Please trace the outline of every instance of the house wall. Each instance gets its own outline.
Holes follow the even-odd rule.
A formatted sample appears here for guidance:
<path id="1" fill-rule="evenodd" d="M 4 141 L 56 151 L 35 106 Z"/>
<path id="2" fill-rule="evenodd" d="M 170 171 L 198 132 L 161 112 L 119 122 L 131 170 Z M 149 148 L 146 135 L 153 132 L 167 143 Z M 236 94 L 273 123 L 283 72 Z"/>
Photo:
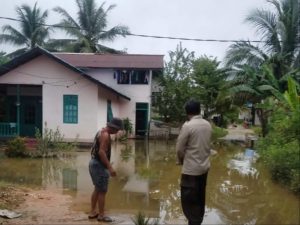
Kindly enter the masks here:
<path id="1" fill-rule="evenodd" d="M 25 64 L 20 66 L 0 77 L 0 83 L 7 84 L 19 84 L 38 85 L 42 86 L 43 118 L 42 124 L 47 123 L 47 127 L 55 130 L 58 126 L 60 131 L 64 134 L 67 140 L 74 139 L 77 135 L 80 141 L 91 141 L 98 129 L 105 126 L 107 115 L 107 99 L 111 100 L 113 115 L 122 118 L 128 117 L 133 125 L 133 133 L 135 133 L 136 113 L 136 103 L 149 103 L 148 117 L 150 120 L 151 106 L 152 71 L 150 70 L 148 84 L 118 84 L 113 69 L 97 69 L 93 68 L 85 69 L 85 72 L 94 78 L 130 98 L 132 100 L 129 101 L 87 79 L 51 58 L 47 56 L 42 55 Z M 63 123 L 63 95 L 78 95 L 78 124 L 67 124 Z"/>
<path id="2" fill-rule="evenodd" d="M 110 69 L 89 69 L 84 71 L 94 78 L 106 84 L 112 88 L 123 94 L 127 96 L 131 99 L 130 101 L 124 100 L 120 98 L 116 99 L 115 98 L 111 99 L 112 101 L 112 105 L 113 113 L 119 112 L 115 114 L 120 116 L 118 117 L 124 118 L 128 117 L 133 124 L 133 133 L 135 133 L 135 121 L 136 121 L 135 117 L 136 103 L 141 102 L 148 103 L 151 108 L 151 91 L 152 71 L 150 71 L 149 82 L 148 84 L 118 84 L 116 79 L 114 79 L 114 70 Z M 106 119 L 106 114 L 104 115 L 98 115 L 98 119 L 102 117 Z M 150 120 L 150 109 L 149 111 L 148 117 Z M 103 102 L 98 104 L 103 105 Z"/>
<path id="3" fill-rule="evenodd" d="M 42 85 L 42 102 L 43 106 L 42 110 L 43 126 L 47 122 L 47 127 L 53 129 L 59 128 L 60 132 L 64 135 L 66 140 L 72 140 L 78 136 L 78 141 L 83 142 L 91 142 L 96 132 L 101 127 L 105 126 L 106 122 L 106 118 L 107 98 L 113 98 L 113 106 L 118 112 L 116 97 L 110 96 L 109 92 L 98 87 L 98 85 L 84 78 L 80 75 L 52 59 L 45 56 L 40 56 L 27 63 L 18 67 L 15 69 L 0 77 L 0 83 L 7 84 L 31 84 Z M 63 123 L 63 95 L 78 95 L 78 124 L 69 124 Z M 97 118 L 104 118 L 104 120 L 100 120 Z M 104 96 L 101 95 L 105 92 Z"/>
<path id="4" fill-rule="evenodd" d="M 238 118 L 241 120 L 242 120 L 246 119 L 251 120 L 252 116 L 251 113 L 251 109 L 246 109 L 244 110 L 239 112 Z M 260 120 L 259 122 L 259 118 L 256 112 L 255 114 L 255 118 L 254 125 L 261 125 Z"/>
<path id="5" fill-rule="evenodd" d="M 106 125 L 107 121 L 107 100 L 110 100 L 113 114 L 113 116 L 120 117 L 119 100 L 120 100 L 119 97 L 113 94 L 112 94 L 107 90 L 103 88 L 99 87 L 98 90 L 98 95 L 97 114 L 97 124 L 99 128 L 103 127 Z"/>

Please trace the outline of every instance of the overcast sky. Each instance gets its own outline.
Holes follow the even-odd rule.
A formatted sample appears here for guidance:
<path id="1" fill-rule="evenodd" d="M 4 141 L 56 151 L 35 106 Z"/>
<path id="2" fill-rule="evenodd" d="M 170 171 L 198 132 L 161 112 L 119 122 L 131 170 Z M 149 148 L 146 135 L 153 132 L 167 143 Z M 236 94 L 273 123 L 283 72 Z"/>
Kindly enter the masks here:
<path id="1" fill-rule="evenodd" d="M 111 4 L 118 5 L 108 14 L 109 28 L 116 25 L 125 25 L 129 27 L 131 33 L 161 36 L 166 36 L 203 39 L 256 40 L 255 31 L 251 25 L 244 22 L 245 17 L 253 10 L 257 8 L 268 8 L 271 6 L 264 0 L 106 0 L 106 7 Z M 122 50 L 126 49 L 128 53 L 137 54 L 162 54 L 167 56 L 169 51 L 175 50 L 179 40 L 157 39 L 152 38 L 134 37 L 129 37 L 124 38 L 120 37 L 111 43 L 105 43 L 107 46 Z M 36 1 L 39 7 L 43 10 L 49 9 L 49 15 L 48 24 L 53 24 L 59 22 L 59 15 L 51 10 L 56 6 L 62 7 L 75 17 L 77 9 L 75 0 L 1 0 L 0 16 L 16 18 L 15 7 L 25 3 L 33 6 Z M 215 57 L 219 60 L 222 60 L 230 43 L 181 41 L 183 46 L 190 51 L 194 51 L 197 56 L 205 55 Z M 14 48 L 6 44 L 0 44 L 0 50 L 10 52 Z M 0 19 L 0 26 L 7 24 L 16 25 L 18 23 Z M 68 37 L 60 32 L 56 32 L 51 35 L 52 38 Z M 96 0 L 99 6 L 104 1 Z"/>

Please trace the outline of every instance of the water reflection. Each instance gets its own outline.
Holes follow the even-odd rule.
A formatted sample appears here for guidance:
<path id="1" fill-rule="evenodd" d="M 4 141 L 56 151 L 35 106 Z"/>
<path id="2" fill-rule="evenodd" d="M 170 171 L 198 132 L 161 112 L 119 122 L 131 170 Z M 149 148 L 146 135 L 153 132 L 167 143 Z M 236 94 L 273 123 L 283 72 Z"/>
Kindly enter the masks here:
<path id="1" fill-rule="evenodd" d="M 204 224 L 297 224 L 299 220 L 299 202 L 297 197 L 272 182 L 268 174 L 260 163 L 256 163 L 245 157 L 244 150 L 236 146 L 223 146 L 212 159 L 212 165 L 208 178 L 206 209 Z M 117 172 L 117 177 L 111 179 L 107 201 L 107 209 L 112 212 L 117 213 L 136 214 L 141 208 L 148 217 L 159 217 L 161 222 L 178 220 L 184 223 L 180 202 L 179 178 L 181 168 L 175 165 L 175 143 L 167 143 L 160 141 L 154 141 L 148 142 L 131 140 L 127 143 L 113 145 L 111 158 L 113 165 Z M 90 196 L 93 188 L 88 171 L 88 164 L 90 157 L 89 149 L 55 159 L 14 159 L 0 158 L 0 179 L 11 182 L 51 189 L 59 189 L 65 194 L 71 195 L 73 199 L 72 209 L 89 212 Z"/>
<path id="2" fill-rule="evenodd" d="M 63 182 L 63 188 L 65 189 L 69 189 L 74 191 L 77 190 L 77 177 L 78 173 L 76 169 L 64 168 L 62 172 Z"/>
<path id="3" fill-rule="evenodd" d="M 4 157 L 0 158 L 0 179 L 8 182 L 21 184 L 33 187 L 36 186 L 45 188 L 53 186 L 59 186 L 62 179 L 62 171 L 68 168 L 72 168 L 76 169 L 76 165 L 73 160 L 77 158 L 76 154 L 70 154 L 62 156 L 58 158 L 40 159 L 22 159 L 6 158 Z"/>
<path id="4" fill-rule="evenodd" d="M 294 224 L 299 222 L 299 205 L 296 197 L 282 189 L 271 181 L 269 176 L 263 168 L 257 168 L 259 165 L 245 156 L 243 151 L 237 150 L 227 151 L 219 151 L 219 153 L 213 160 L 213 164 L 209 178 L 208 193 L 207 197 L 209 198 L 207 206 L 218 210 L 218 215 L 221 219 L 222 223 L 231 224 Z M 283 205 L 277 201 L 278 197 L 286 199 L 293 205 Z M 291 217 L 285 216 L 282 212 L 286 210 L 287 206 L 295 214 Z"/>

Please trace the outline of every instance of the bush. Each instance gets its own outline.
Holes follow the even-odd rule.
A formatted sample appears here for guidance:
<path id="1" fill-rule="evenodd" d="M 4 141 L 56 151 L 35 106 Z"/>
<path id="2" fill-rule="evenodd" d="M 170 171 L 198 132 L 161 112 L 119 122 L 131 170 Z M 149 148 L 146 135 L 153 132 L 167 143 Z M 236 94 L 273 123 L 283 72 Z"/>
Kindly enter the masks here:
<path id="1" fill-rule="evenodd" d="M 120 137 L 119 138 L 120 141 L 125 141 L 127 140 L 129 135 L 132 134 L 133 129 L 133 125 L 129 118 L 124 118 L 123 120 L 123 124 L 125 132 L 124 135 L 123 135 Z"/>
<path id="2" fill-rule="evenodd" d="M 17 137 L 8 142 L 8 146 L 5 150 L 5 155 L 9 157 L 24 157 L 28 156 L 26 147 L 25 142 L 25 138 Z"/>
<path id="3" fill-rule="evenodd" d="M 132 128 L 133 125 L 130 120 L 129 118 L 125 118 L 123 119 L 124 129 L 126 133 L 126 137 L 128 134 L 131 134 L 133 130 L 133 126 Z"/>
<path id="4" fill-rule="evenodd" d="M 68 151 L 74 149 L 76 146 L 76 141 L 72 143 L 68 143 L 64 142 L 64 134 L 63 136 L 57 127 L 55 131 L 52 131 L 54 130 L 48 128 L 45 123 L 45 126 L 43 134 L 43 136 L 41 133 L 39 129 L 36 129 L 35 137 L 37 141 L 37 151 L 31 156 L 36 157 L 49 157 L 57 156 L 60 152 L 64 151 Z"/>
<path id="5" fill-rule="evenodd" d="M 299 132 L 299 115 L 292 116 L 287 112 L 281 108 L 277 108 L 274 112 L 270 119 L 269 132 L 266 137 L 259 139 L 256 145 L 261 157 L 269 168 L 273 179 L 280 183 L 284 184 L 296 193 L 300 193 L 300 163 Z"/>
<path id="6" fill-rule="evenodd" d="M 228 133 L 228 131 L 226 129 L 218 127 L 214 125 L 212 125 L 212 133 L 211 140 L 213 143 L 217 141 L 218 141 L 218 139 L 227 135 Z"/>
<path id="7" fill-rule="evenodd" d="M 300 179 L 299 181 L 300 171 L 299 146 L 296 140 L 289 143 L 283 144 L 275 143 L 269 144 L 269 145 L 262 155 L 263 159 L 270 169 L 272 177 L 275 181 L 279 182 L 287 186 L 289 186 L 292 191 L 300 193 Z"/>
<path id="8" fill-rule="evenodd" d="M 252 126 L 251 128 L 257 136 L 261 137 L 262 135 L 262 128 L 259 126 Z"/>

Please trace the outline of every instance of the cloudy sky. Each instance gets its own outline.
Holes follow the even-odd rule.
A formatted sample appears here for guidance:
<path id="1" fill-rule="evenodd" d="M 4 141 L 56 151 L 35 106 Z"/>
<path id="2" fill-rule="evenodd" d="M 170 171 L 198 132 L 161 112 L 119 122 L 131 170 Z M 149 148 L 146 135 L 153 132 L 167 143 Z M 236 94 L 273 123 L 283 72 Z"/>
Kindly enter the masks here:
<path id="1" fill-rule="evenodd" d="M 106 7 L 111 4 L 118 5 L 108 14 L 109 28 L 116 25 L 127 25 L 130 29 L 131 33 L 136 34 L 190 38 L 204 39 L 247 40 L 258 40 L 252 26 L 244 22 L 245 17 L 253 10 L 257 8 L 265 8 L 269 9 L 269 4 L 264 0 L 106 0 Z M 104 43 L 108 46 L 122 50 L 126 49 L 128 53 L 137 54 L 162 54 L 167 56 L 169 51 L 175 50 L 180 40 L 159 39 L 139 37 L 132 37 L 121 37 L 110 43 Z M 77 8 L 74 0 L 1 0 L 0 16 L 16 18 L 15 7 L 25 3 L 33 6 L 36 1 L 41 10 L 49 9 L 49 15 L 48 24 L 53 24 L 59 22 L 59 15 L 51 10 L 56 6 L 62 7 L 75 17 Z M 209 42 L 181 41 L 183 46 L 190 51 L 194 51 L 197 56 L 205 55 L 215 57 L 221 61 L 230 43 Z M 11 52 L 14 48 L 5 44 L 0 44 L 0 51 Z M 54 32 L 51 37 L 54 38 L 68 37 L 60 32 Z M 0 26 L 7 24 L 16 25 L 18 23 L 0 19 Z M 96 0 L 99 5 L 104 1 Z"/>

